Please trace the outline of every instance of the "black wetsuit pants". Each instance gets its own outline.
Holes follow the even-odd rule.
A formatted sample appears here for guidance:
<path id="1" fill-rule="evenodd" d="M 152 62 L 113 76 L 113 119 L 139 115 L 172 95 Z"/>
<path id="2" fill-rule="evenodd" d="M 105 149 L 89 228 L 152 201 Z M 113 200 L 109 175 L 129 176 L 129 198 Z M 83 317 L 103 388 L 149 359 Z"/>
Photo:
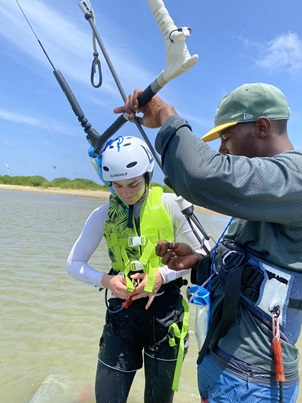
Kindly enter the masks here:
<path id="1" fill-rule="evenodd" d="M 183 314 L 182 297 L 178 290 L 169 291 L 155 298 L 149 309 L 144 309 L 148 299 L 144 298 L 136 301 L 127 309 L 120 309 L 122 300 L 114 298 L 109 300 L 109 308 L 106 315 L 106 321 L 100 341 L 100 346 L 96 378 L 96 403 L 125 403 L 137 370 L 144 365 L 145 375 L 145 384 L 144 403 L 169 403 L 173 401 L 174 392 L 172 390 L 172 386 L 178 351 L 178 344 L 172 348 L 169 344 L 168 329 L 172 323 L 177 323 L 181 329 Z"/>

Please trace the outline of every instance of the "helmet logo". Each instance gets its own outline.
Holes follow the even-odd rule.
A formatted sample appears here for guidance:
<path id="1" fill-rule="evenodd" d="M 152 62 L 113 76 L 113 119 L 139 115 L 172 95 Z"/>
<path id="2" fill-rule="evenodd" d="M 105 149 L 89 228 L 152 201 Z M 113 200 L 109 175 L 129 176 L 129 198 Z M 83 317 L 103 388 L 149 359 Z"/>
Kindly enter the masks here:
<path id="1" fill-rule="evenodd" d="M 126 172 L 122 173 L 110 174 L 110 176 L 111 178 L 120 177 L 128 176 L 128 174 L 129 173 Z"/>

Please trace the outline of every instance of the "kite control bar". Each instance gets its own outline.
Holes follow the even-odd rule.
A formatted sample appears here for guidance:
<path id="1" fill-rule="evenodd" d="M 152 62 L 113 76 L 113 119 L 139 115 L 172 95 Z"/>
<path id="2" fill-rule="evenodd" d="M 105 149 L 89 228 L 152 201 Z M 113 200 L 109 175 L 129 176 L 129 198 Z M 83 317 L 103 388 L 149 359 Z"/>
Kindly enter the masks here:
<path id="1" fill-rule="evenodd" d="M 166 65 L 164 69 L 156 78 L 140 95 L 138 99 L 139 107 L 146 105 L 157 92 L 165 86 L 168 82 L 190 70 L 196 63 L 198 59 L 198 55 L 191 56 L 187 48 L 185 41 L 190 34 L 191 28 L 179 28 L 175 25 L 166 8 L 162 0 L 146 0 L 160 28 L 164 38 L 166 53 Z M 89 0 L 80 0 L 78 4 L 92 28 L 94 37 L 97 41 L 115 81 L 123 100 L 126 101 L 127 98 L 105 48 L 99 35 L 94 22 L 94 13 Z M 106 144 L 107 140 L 117 132 L 129 119 L 129 115 L 126 112 L 118 117 L 115 121 L 101 136 L 98 142 L 96 152 L 102 150 L 102 146 Z M 142 130 L 136 119 L 134 120 L 148 145 L 153 152 L 153 154 L 156 158 L 156 154 L 147 137 Z"/>

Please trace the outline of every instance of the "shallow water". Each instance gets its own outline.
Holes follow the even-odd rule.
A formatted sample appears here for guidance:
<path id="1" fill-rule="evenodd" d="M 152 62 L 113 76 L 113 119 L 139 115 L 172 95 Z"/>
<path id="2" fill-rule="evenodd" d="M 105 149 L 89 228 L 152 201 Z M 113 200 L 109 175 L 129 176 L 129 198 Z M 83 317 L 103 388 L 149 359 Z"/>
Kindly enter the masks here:
<path id="1" fill-rule="evenodd" d="M 97 289 L 75 280 L 66 274 L 65 267 L 66 258 L 84 223 L 91 211 L 102 203 L 94 200 L 86 200 L 81 198 L 0 190 L 1 216 L 0 240 L 1 260 L 0 304 L 1 308 L 0 359 L 1 375 L 0 379 L 1 401 L 8 403 L 94 403 L 94 380 L 98 349 L 98 343 L 104 320 L 105 307 L 104 294 Z M 194 310 L 192 309 L 190 320 L 191 329 L 190 349 L 183 366 L 179 391 L 175 396 L 174 402 L 199 402 L 196 378 L 196 367 L 197 347 L 194 332 Z M 221 215 L 196 213 L 207 231 L 217 239 L 229 219 Z M 128 403 L 141 403 L 143 399 L 143 370 L 137 373 Z M 109 263 L 103 242 L 90 262 L 94 266 L 102 270 L 109 270 Z"/>

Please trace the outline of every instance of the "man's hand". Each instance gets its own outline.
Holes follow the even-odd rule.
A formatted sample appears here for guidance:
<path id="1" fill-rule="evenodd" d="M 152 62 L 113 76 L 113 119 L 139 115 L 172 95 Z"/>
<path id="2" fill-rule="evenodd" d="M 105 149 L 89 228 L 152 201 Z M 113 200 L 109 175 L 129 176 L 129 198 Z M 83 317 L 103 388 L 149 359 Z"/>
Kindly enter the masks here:
<path id="1" fill-rule="evenodd" d="M 158 256 L 162 257 L 161 262 L 166 265 L 167 265 L 169 269 L 177 271 L 193 268 L 197 268 L 203 259 L 202 255 L 194 251 L 188 244 L 184 243 L 178 243 L 176 242 L 172 243 L 161 241 L 160 240 L 157 244 L 155 249 Z"/>
<path id="2" fill-rule="evenodd" d="M 165 103 L 157 95 L 153 96 L 149 102 L 144 106 L 139 108 L 138 96 L 144 91 L 140 90 L 135 90 L 133 94 L 129 95 L 126 101 L 124 106 L 118 107 L 113 110 L 115 114 L 122 113 L 126 113 L 135 118 L 135 113 L 142 113 L 144 117 L 137 117 L 138 122 L 146 127 L 151 128 L 157 128 L 162 126 L 169 116 L 177 114 L 173 106 Z"/>

